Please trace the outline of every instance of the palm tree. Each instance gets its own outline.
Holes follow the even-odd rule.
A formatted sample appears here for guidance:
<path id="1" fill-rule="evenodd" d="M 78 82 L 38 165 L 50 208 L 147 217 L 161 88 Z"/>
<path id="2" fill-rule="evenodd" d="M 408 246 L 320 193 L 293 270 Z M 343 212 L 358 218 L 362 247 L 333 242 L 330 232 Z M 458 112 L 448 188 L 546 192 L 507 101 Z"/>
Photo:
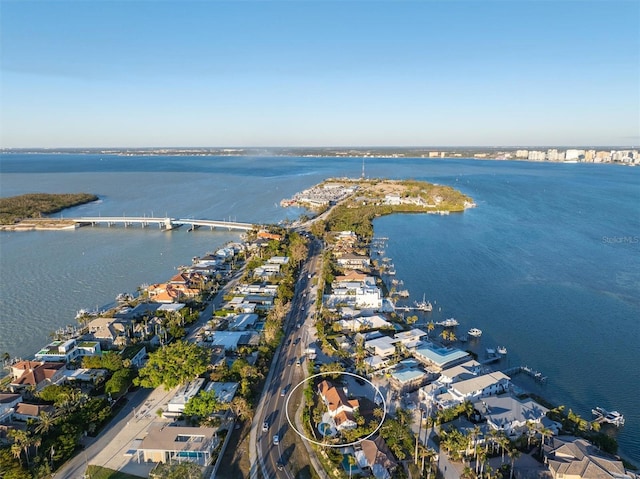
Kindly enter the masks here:
<path id="1" fill-rule="evenodd" d="M 17 443 L 13 443 L 10 449 L 12 454 L 15 458 L 19 460 L 19 461 L 22 466 L 22 456 L 21 458 L 22 452 L 22 447 Z"/>
<path id="2" fill-rule="evenodd" d="M 3 365 L 5 366 L 9 364 L 11 359 L 11 356 L 9 352 L 4 352 L 3 355 Z"/>
<path id="3" fill-rule="evenodd" d="M 506 448 L 510 445 L 510 441 L 509 439 L 503 431 L 501 431 L 498 436 L 497 441 L 501 449 L 501 460 L 503 464 L 504 462 L 504 457 Z"/>
<path id="4" fill-rule="evenodd" d="M 541 436 L 540 451 L 540 456 L 542 459 L 543 451 L 543 447 L 545 442 L 545 438 L 547 437 L 551 437 L 553 433 L 550 429 L 546 428 L 542 425 L 541 426 L 538 430 L 538 432 Z"/>
<path id="5" fill-rule="evenodd" d="M 526 422 L 527 432 L 527 447 L 529 448 L 531 444 L 531 440 L 533 435 L 533 431 L 535 427 L 533 422 L 532 421 L 528 421 Z"/>
<path id="6" fill-rule="evenodd" d="M 513 448 L 508 451 L 508 457 L 509 455 L 511 465 L 510 470 L 510 479 L 513 479 L 513 474 L 515 462 L 520 455 L 520 451 L 519 451 L 515 448 Z"/>
<path id="7" fill-rule="evenodd" d="M 56 417 L 50 414 L 45 411 L 41 411 L 39 415 L 39 420 L 34 429 L 34 432 L 41 434 L 46 434 L 52 429 L 56 422 Z"/>

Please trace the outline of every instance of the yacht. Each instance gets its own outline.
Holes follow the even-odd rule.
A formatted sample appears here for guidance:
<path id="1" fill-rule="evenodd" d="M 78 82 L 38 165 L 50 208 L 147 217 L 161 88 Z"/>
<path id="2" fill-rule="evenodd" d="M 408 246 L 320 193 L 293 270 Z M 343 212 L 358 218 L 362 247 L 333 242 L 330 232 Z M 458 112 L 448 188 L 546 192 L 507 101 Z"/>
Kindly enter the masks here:
<path id="1" fill-rule="evenodd" d="M 481 330 L 477 328 L 472 328 L 468 331 L 468 335 L 474 337 L 480 337 L 482 334 L 482 330 Z"/>
<path id="2" fill-rule="evenodd" d="M 612 424 L 619 427 L 624 425 L 625 420 L 623 415 L 617 411 L 608 411 L 601 407 L 597 407 L 592 410 L 592 414 L 596 416 L 596 421 Z"/>
<path id="3" fill-rule="evenodd" d="M 506 355 L 507 353 L 507 348 L 504 346 L 498 346 L 496 349 L 497 353 L 501 355 Z"/>
<path id="4" fill-rule="evenodd" d="M 433 308 L 431 303 L 427 301 L 426 302 L 425 296 L 427 295 L 423 295 L 423 300 L 421 301 L 415 301 L 414 303 L 417 310 L 422 311 L 428 312 L 432 311 Z"/>
<path id="5" fill-rule="evenodd" d="M 452 318 L 448 318 L 448 319 L 436 324 L 438 324 L 445 327 L 454 327 L 459 325 L 459 323 L 456 319 Z"/>

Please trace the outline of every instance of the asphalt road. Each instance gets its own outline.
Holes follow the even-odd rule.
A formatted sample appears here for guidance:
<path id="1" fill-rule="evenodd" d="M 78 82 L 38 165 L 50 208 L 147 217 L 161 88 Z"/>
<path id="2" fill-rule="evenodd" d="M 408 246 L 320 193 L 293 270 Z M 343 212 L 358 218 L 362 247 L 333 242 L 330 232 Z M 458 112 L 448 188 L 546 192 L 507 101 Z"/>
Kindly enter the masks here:
<path id="1" fill-rule="evenodd" d="M 285 340 L 274 356 L 270 376 L 264 390 L 260 407 L 251 427 L 255 428 L 258 465 L 265 476 L 271 478 L 293 478 L 294 474 L 288 464 L 288 460 L 296 446 L 297 434 L 290 428 L 285 411 L 285 405 L 288 397 L 297 384 L 305 378 L 306 360 L 300 365 L 297 364 L 307 346 L 315 342 L 314 325 L 316 289 L 313 284 L 318 275 L 321 247 L 320 242 L 316 241 L 310 243 L 309 257 L 302 267 L 289 314 L 284 327 Z M 293 406 L 295 401 L 292 397 L 289 402 L 289 414 L 292 421 L 295 413 Z M 296 396 L 302 397 L 302 387 L 295 391 Z M 273 442 L 275 434 L 279 437 L 278 445 Z M 266 421 L 268 430 L 263 432 L 263 425 Z M 278 463 L 282 464 L 279 471 Z"/>

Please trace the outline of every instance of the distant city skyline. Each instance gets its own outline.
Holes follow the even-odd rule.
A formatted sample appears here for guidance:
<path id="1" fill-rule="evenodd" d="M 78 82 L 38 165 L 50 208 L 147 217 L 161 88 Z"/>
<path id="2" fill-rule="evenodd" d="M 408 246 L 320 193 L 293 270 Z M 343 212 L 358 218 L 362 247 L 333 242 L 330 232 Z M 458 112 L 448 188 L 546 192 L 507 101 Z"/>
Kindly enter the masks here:
<path id="1" fill-rule="evenodd" d="M 640 1 L 427 1 L 421 2 L 225 1 L 57 1 L 46 2 L 0 0 L 0 148 L 218 147 L 433 147 L 504 147 L 591 146 L 634 147 L 640 144 Z"/>

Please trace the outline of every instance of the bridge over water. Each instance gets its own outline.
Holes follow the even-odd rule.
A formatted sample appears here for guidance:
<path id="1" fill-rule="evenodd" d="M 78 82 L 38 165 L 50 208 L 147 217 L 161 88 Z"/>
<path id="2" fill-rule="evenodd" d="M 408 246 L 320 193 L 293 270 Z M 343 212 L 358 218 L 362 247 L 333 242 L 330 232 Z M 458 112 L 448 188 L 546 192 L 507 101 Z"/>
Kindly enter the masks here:
<path id="1" fill-rule="evenodd" d="M 183 225 L 189 225 L 191 230 L 206 226 L 212 230 L 217 228 L 222 229 L 247 231 L 253 229 L 255 225 L 247 223 L 232 221 L 215 220 L 184 218 L 158 217 L 106 217 L 100 216 L 98 217 L 86 217 L 64 218 L 69 221 L 73 221 L 78 226 L 88 226 L 103 225 L 112 226 L 121 225 L 125 227 L 136 225 L 143 227 L 153 226 L 157 226 L 161 229 L 169 230 L 177 228 Z"/>

